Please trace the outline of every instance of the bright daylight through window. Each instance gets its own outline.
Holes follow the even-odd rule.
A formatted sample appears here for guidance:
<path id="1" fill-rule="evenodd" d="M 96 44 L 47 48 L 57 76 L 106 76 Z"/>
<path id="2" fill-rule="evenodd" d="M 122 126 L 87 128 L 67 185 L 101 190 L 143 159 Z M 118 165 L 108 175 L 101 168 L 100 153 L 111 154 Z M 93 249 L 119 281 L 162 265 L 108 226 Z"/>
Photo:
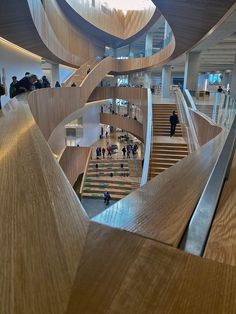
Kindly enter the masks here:
<path id="1" fill-rule="evenodd" d="M 125 13 L 130 10 L 141 11 L 139 10 L 144 10 L 150 7 L 155 5 L 149 0 L 128 0 L 124 1 L 118 0 L 105 0 L 107 1 L 103 1 L 103 4 L 108 6 L 109 8 L 114 9 L 121 10 Z"/>

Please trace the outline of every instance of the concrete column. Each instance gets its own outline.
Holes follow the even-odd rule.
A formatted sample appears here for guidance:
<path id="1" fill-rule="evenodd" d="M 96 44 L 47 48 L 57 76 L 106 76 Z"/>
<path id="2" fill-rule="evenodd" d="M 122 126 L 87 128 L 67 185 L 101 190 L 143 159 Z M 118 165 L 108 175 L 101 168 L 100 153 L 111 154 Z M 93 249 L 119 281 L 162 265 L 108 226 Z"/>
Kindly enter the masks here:
<path id="1" fill-rule="evenodd" d="M 56 82 L 56 81 L 60 81 L 59 76 L 59 64 L 52 64 L 52 79 L 51 86 L 54 87 Z"/>
<path id="2" fill-rule="evenodd" d="M 145 56 L 148 57 L 146 56 L 150 56 L 152 55 L 153 41 L 153 34 L 149 32 L 149 33 L 146 34 L 145 43 Z"/>
<path id="3" fill-rule="evenodd" d="M 144 74 L 144 87 L 146 88 L 150 88 L 152 84 L 152 82 L 151 71 L 146 71 Z"/>
<path id="4" fill-rule="evenodd" d="M 227 85 L 231 83 L 230 82 L 231 71 L 226 71 L 223 73 L 222 86 L 225 88 L 227 88 Z"/>
<path id="5" fill-rule="evenodd" d="M 165 19 L 164 34 L 163 48 L 166 47 L 167 43 L 168 43 L 168 39 L 171 31 L 171 29 L 169 25 Z"/>
<path id="6" fill-rule="evenodd" d="M 130 46 L 129 44 L 129 58 L 134 58 L 134 54 L 132 48 L 131 44 Z"/>
<path id="7" fill-rule="evenodd" d="M 185 67 L 184 80 L 184 89 L 188 89 L 191 91 L 197 91 L 198 83 L 198 76 L 200 68 L 200 52 L 191 52 L 187 54 L 186 55 Z"/>
<path id="8" fill-rule="evenodd" d="M 161 96 L 163 98 L 169 98 L 170 96 L 170 85 L 172 84 L 171 77 L 171 66 L 169 65 L 164 65 L 162 69 L 162 79 Z"/>
<path id="9" fill-rule="evenodd" d="M 43 75 L 45 75 L 49 81 L 51 85 L 51 87 L 54 87 L 56 82 L 56 81 L 60 81 L 59 74 L 59 64 L 50 62 L 50 61 L 41 59 L 43 60 L 41 62 L 42 67 Z"/>
<path id="10" fill-rule="evenodd" d="M 230 94 L 235 100 L 236 98 L 236 55 L 235 53 L 234 65 L 232 73 L 232 75 L 230 89 Z"/>
<path id="11" fill-rule="evenodd" d="M 207 75 L 206 73 L 200 73 L 198 77 L 198 87 L 197 89 L 202 91 L 205 90 Z"/>

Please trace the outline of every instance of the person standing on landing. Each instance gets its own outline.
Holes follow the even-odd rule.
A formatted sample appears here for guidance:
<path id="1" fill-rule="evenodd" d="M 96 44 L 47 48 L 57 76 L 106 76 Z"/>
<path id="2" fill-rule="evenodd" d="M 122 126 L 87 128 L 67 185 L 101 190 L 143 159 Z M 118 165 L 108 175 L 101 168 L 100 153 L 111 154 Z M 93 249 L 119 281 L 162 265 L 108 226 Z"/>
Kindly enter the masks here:
<path id="1" fill-rule="evenodd" d="M 170 131 L 170 137 L 172 137 L 175 133 L 176 126 L 179 122 L 178 116 L 175 112 L 174 110 L 173 113 L 170 117 L 170 122 L 171 126 Z"/>

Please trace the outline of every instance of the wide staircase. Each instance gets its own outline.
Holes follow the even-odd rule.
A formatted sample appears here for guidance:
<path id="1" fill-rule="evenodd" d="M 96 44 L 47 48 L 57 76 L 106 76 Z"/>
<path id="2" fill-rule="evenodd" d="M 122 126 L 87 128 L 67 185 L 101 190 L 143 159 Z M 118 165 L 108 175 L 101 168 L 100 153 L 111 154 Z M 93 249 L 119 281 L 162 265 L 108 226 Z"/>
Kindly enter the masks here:
<path id="1" fill-rule="evenodd" d="M 152 149 L 150 163 L 149 174 L 149 178 L 151 179 L 160 173 L 169 168 L 188 155 L 188 148 L 187 144 L 177 143 L 154 143 Z"/>
<path id="2" fill-rule="evenodd" d="M 159 105 L 153 105 L 153 141 L 150 161 L 149 172 L 149 180 L 169 168 L 188 155 L 188 147 L 184 140 L 181 141 L 182 133 L 181 126 L 179 123 L 176 128 L 176 132 L 174 138 L 170 138 L 170 126 L 169 117 L 172 113 L 174 111 L 178 112 L 175 104 L 163 104 Z M 177 142 L 173 139 L 178 136 L 178 140 Z"/>
<path id="3" fill-rule="evenodd" d="M 130 193 L 134 188 L 131 181 L 128 177 L 129 173 L 129 169 L 128 160 L 119 159 L 115 160 L 111 159 L 106 159 L 104 160 L 90 160 L 86 174 L 82 194 L 82 198 L 96 198 L 98 199 L 103 198 L 104 191 L 109 191 L 112 200 L 117 200 L 121 199 Z M 120 166 L 123 165 L 123 167 Z"/>
<path id="4" fill-rule="evenodd" d="M 159 104 L 157 105 L 153 105 L 153 136 L 169 136 L 170 134 L 170 123 L 169 118 L 173 111 L 177 112 L 177 108 L 175 104 Z M 175 136 L 180 137 L 182 137 L 181 125 L 179 123 L 176 127 L 176 129 Z"/>

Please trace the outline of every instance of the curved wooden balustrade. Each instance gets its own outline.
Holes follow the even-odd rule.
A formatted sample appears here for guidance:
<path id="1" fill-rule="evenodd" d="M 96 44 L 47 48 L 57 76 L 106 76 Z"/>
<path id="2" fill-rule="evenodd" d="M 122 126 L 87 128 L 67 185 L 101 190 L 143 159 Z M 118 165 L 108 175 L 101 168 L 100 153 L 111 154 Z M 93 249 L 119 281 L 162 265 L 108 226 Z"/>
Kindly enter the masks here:
<path id="1" fill-rule="evenodd" d="M 211 119 L 210 119 L 199 111 L 194 111 L 190 109 L 190 111 L 189 109 L 191 115 L 198 140 L 199 145 L 201 146 L 208 142 L 211 139 L 218 135 L 222 130 L 222 128 L 213 123 Z"/>
<path id="2" fill-rule="evenodd" d="M 229 178 L 225 183 L 223 189 L 214 220 L 212 225 L 204 254 L 204 257 L 223 263 L 229 264 L 236 267 L 236 238 L 235 234 L 236 210 L 236 154 L 235 154 L 232 165 Z"/>
<path id="3" fill-rule="evenodd" d="M 144 134 L 143 125 L 139 122 L 138 121 L 131 118 L 125 117 L 123 117 L 119 115 L 103 113 L 100 113 L 100 122 L 107 125 L 111 125 L 117 127 L 126 131 L 132 134 L 136 137 L 143 142 L 144 142 Z"/>
<path id="4" fill-rule="evenodd" d="M 184 225 L 190 216 L 193 201 L 203 184 L 204 178 L 212 166 L 220 148 L 224 135 L 220 135 L 202 147 L 200 151 L 191 155 L 177 165 L 150 182 L 141 189 L 127 197 L 130 207 L 123 207 L 121 200 L 120 213 L 116 211 L 117 216 L 127 213 L 123 218 L 126 223 L 133 216 L 129 230 L 135 233 L 118 230 L 89 221 L 77 198 L 50 151 L 34 120 L 27 104 L 27 94 L 15 98 L 9 103 L 0 119 L 1 143 L 0 168 L 2 186 L 0 190 L 1 205 L 0 209 L 1 251 L 1 313 L 28 314 L 45 314 L 102 313 L 146 313 L 150 312 L 189 313 L 209 312 L 220 313 L 235 313 L 236 269 L 186 254 L 180 251 L 146 238 L 150 237 L 175 246 L 181 236 Z M 36 101 L 41 101 L 42 94 L 60 97 L 60 93 L 46 89 L 33 92 L 30 96 Z M 45 120 L 48 113 L 45 109 L 35 113 L 44 132 L 44 124 L 39 120 Z M 72 99 L 77 88 L 60 88 Z M 55 110 L 54 115 L 59 114 L 60 109 L 53 105 L 47 110 Z M 139 236 L 140 231 L 148 227 L 150 233 Z M 34 109 L 48 104 L 40 102 Z M 178 182 L 179 170 L 183 176 Z M 59 118 L 53 120 L 51 126 Z M 58 100 L 58 106 L 63 103 Z M 167 217 L 172 217 L 167 223 Z M 135 215 L 139 211 L 142 215 Z M 180 200 L 183 190 L 184 194 Z"/>
<path id="5" fill-rule="evenodd" d="M 89 147 L 66 147 L 66 148 L 61 157 L 59 163 L 61 167 L 69 181 L 72 186 L 74 185 L 79 175 L 83 173 L 85 171 L 87 159 L 90 149 Z"/>
<path id="6" fill-rule="evenodd" d="M 0 121 L 1 136 L 0 141 L 1 148 L 0 161 L 1 184 L 0 197 L 1 202 L 0 211 L 0 234 L 1 254 L 0 265 L 1 269 L 0 276 L 1 285 L 0 292 L 1 297 L 0 308 L 1 313 L 23 314 L 34 313 L 47 314 L 51 313 L 64 314 L 66 309 L 75 274 L 78 267 L 86 237 L 89 223 L 88 218 L 71 187 L 54 158 L 46 142 L 34 120 L 27 103 L 27 96 L 26 94 L 10 101 L 1 114 Z"/>
<path id="7" fill-rule="evenodd" d="M 93 221 L 129 231 L 143 236 L 147 238 L 154 239 L 173 246 L 178 246 L 182 236 L 210 174 L 217 158 L 225 138 L 225 134 L 221 134 L 208 143 L 199 150 L 193 153 L 182 160 L 150 181 L 144 186 L 110 207 L 99 215 L 93 218 Z"/>
<path id="8" fill-rule="evenodd" d="M 96 59 L 97 58 L 92 58 L 88 60 L 74 73 L 65 81 L 63 82 L 62 86 L 65 87 L 71 87 L 71 86 L 74 82 L 74 84 L 79 87 L 82 82 L 86 77 L 88 73 L 89 68 L 90 70 L 90 71 L 95 67 L 98 62 Z"/>

